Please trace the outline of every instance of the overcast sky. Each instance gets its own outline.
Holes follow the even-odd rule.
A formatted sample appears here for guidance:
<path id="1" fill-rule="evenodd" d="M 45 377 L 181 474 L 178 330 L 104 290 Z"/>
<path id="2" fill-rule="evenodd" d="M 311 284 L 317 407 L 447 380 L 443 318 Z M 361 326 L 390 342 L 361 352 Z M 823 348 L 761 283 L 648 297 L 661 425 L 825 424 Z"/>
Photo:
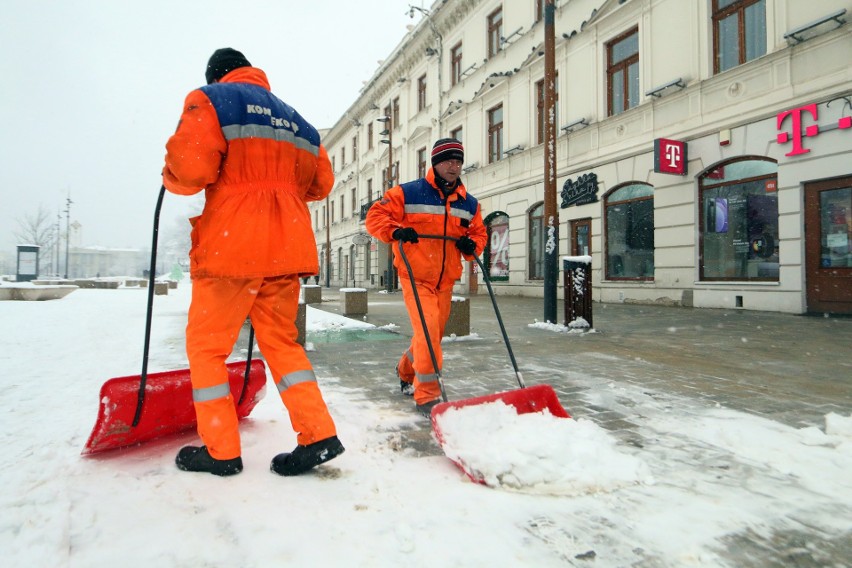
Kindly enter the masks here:
<path id="1" fill-rule="evenodd" d="M 417 0 L 241 0 L 146 0 L 140 3 L 111 0 L 6 0 L 0 13 L 0 76 L 2 80 L 0 110 L 0 251 L 14 258 L 16 221 L 36 212 L 40 204 L 52 211 L 52 220 L 71 194 L 71 220 L 83 224 L 83 244 L 112 247 L 148 247 L 157 192 L 160 186 L 165 142 L 175 129 L 186 93 L 204 84 L 205 64 L 215 48 L 232 47 L 243 52 L 252 64 L 266 71 L 274 92 L 320 129 L 332 126 L 355 101 L 363 84 L 406 35 L 406 26 L 420 21 L 407 15 L 409 4 L 428 7 L 432 2 Z M 167 194 L 161 225 L 175 224 L 192 199 Z"/>

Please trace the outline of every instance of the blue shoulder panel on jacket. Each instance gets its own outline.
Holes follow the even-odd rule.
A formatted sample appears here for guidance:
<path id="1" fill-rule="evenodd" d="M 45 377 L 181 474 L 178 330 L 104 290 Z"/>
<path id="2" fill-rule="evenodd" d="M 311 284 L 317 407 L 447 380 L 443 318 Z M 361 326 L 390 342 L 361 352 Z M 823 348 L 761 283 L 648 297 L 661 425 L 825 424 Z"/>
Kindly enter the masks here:
<path id="1" fill-rule="evenodd" d="M 230 126 L 254 126 L 270 128 L 276 131 L 289 131 L 294 137 L 304 139 L 310 146 L 319 148 L 320 136 L 316 129 L 291 107 L 263 87 L 246 83 L 216 83 L 199 88 L 211 101 L 216 111 L 220 124 L 223 130 Z"/>
<path id="2" fill-rule="evenodd" d="M 404 195 L 406 205 L 443 205 L 444 201 L 442 198 L 441 193 L 430 185 L 424 177 L 420 179 L 405 183 L 401 185 Z M 468 194 L 466 198 L 459 198 L 451 203 L 451 208 L 463 210 L 468 212 L 472 215 L 476 213 L 478 201 L 474 197 Z"/>

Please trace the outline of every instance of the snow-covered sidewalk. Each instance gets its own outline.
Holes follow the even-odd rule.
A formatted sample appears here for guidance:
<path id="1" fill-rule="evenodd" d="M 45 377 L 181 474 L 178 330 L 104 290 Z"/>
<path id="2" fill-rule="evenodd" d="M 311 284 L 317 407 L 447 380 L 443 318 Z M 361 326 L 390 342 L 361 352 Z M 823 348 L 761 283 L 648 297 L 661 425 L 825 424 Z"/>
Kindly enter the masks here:
<path id="1" fill-rule="evenodd" d="M 447 459 L 401 449 L 400 432 L 425 427 L 425 419 L 368 396 L 351 377 L 318 375 L 347 452 L 302 478 L 281 478 L 268 471 L 271 457 L 294 446 L 295 438 L 278 397 L 268 394 L 242 426 L 245 472 L 230 479 L 178 471 L 172 460 L 180 445 L 197 441 L 193 434 L 91 459 L 79 455 L 96 417 L 98 389 L 107 378 L 140 373 L 146 290 L 125 287 L 117 290 L 80 290 L 60 300 L 41 302 L 0 302 L 0 377 L 2 462 L 0 466 L 0 548 L 7 566 L 242 566 L 562 566 L 568 564 L 610 566 L 733 566 L 741 540 L 770 541 L 773 534 L 791 533 L 818 540 L 848 540 L 852 531 L 852 418 L 828 415 L 828 434 L 815 428 L 799 430 L 722 408 L 707 408 L 682 400 L 675 406 L 631 387 L 611 382 L 599 396 L 626 399 L 642 411 L 644 448 L 619 442 L 590 422 L 566 439 L 542 430 L 539 455 L 523 457 L 528 468 L 542 467 L 572 451 L 587 462 L 566 475 L 587 476 L 588 484 L 543 488 L 514 483 L 489 488 L 472 483 Z M 155 301 L 150 371 L 186 368 L 182 339 L 190 289 L 188 280 Z M 351 325 L 311 308 L 309 329 Z M 384 380 L 378 375 L 357 380 Z"/>

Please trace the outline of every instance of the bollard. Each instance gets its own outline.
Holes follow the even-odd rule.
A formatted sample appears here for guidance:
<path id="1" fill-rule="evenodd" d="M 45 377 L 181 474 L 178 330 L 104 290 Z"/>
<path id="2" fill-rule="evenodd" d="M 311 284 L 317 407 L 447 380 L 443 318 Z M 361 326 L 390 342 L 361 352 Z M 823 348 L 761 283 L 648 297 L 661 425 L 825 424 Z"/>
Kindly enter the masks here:
<path id="1" fill-rule="evenodd" d="M 592 295 L 591 256 L 570 256 L 563 257 L 564 279 L 564 325 L 576 329 L 588 329 L 593 326 L 592 311 Z"/>
<path id="2" fill-rule="evenodd" d="M 322 303 L 322 288 L 317 285 L 303 285 L 302 290 L 305 304 Z"/>
<path id="3" fill-rule="evenodd" d="M 452 296 L 451 307 L 449 316 L 445 326 L 443 336 L 446 337 L 453 335 L 461 337 L 470 335 L 470 302 L 468 298 Z"/>
<path id="4" fill-rule="evenodd" d="M 340 288 L 340 298 L 343 314 L 347 316 L 356 315 L 363 315 L 367 314 L 368 310 L 367 289 L 363 288 Z"/>

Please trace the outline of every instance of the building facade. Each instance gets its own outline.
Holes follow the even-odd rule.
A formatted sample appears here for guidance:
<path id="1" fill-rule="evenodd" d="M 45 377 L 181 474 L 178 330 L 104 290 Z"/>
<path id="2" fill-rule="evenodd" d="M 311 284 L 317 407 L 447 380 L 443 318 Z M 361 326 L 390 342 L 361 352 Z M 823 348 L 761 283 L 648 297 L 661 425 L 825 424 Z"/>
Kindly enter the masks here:
<path id="1" fill-rule="evenodd" d="M 852 0 L 692 0 L 557 0 L 555 4 L 555 157 L 559 219 L 544 220 L 544 78 L 544 0 L 438 0 L 428 9 L 411 9 L 418 22 L 366 83 L 358 99 L 322 139 L 334 163 L 336 182 L 329 199 L 310 205 L 322 265 L 321 284 L 393 289 L 399 276 L 389 272 L 388 247 L 364 236 L 365 209 L 390 185 L 418 178 L 429 166 L 429 149 L 436 138 L 454 135 L 465 143 L 464 183 L 480 201 L 490 236 L 483 260 L 497 294 L 543 296 L 546 226 L 558 226 L 558 254 L 591 256 L 594 300 L 778 311 L 852 313 L 852 25 Z M 456 290 L 475 293 L 477 274 L 470 266 Z"/>

